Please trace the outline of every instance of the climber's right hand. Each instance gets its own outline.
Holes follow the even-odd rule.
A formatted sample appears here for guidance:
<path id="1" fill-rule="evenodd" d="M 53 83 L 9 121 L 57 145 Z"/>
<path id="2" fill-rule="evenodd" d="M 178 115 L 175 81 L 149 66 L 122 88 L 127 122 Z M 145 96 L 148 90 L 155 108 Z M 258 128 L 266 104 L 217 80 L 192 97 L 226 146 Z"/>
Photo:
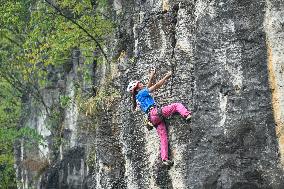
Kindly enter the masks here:
<path id="1" fill-rule="evenodd" d="M 168 71 L 165 77 L 168 79 L 172 76 L 172 71 Z"/>

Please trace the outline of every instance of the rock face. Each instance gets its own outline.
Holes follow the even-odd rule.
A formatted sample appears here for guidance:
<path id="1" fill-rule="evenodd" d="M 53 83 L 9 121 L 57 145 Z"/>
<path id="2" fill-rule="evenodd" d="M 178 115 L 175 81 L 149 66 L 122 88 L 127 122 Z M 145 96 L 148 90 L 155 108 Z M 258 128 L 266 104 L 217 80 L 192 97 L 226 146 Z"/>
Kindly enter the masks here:
<path id="1" fill-rule="evenodd" d="M 51 167 L 44 172 L 37 181 L 32 180 L 32 173 L 21 168 L 20 164 L 25 158 L 23 148 L 18 150 L 18 177 L 27 184 L 21 187 L 26 189 L 30 185 L 39 188 L 147 188 L 177 188 L 211 188 L 229 189 L 248 188 L 284 188 L 283 171 L 281 160 L 284 156 L 281 131 L 284 120 L 283 90 L 284 40 L 284 2 L 275 0 L 258 1 L 254 0 L 220 0 L 172 1 L 167 0 L 145 1 L 113 0 L 111 4 L 113 8 L 113 16 L 119 27 L 108 45 L 108 54 L 117 60 L 110 65 L 99 65 L 94 73 L 95 84 L 99 89 L 105 82 L 107 77 L 111 77 L 111 86 L 117 90 L 120 95 L 111 105 L 101 110 L 96 120 L 97 126 L 94 134 L 83 132 L 78 121 L 83 119 L 75 104 L 65 110 L 64 119 L 67 143 L 60 147 L 61 151 Z M 143 113 L 131 111 L 131 97 L 125 92 L 128 82 L 133 79 L 139 79 L 147 83 L 148 71 L 153 65 L 158 71 L 157 80 L 170 69 L 174 75 L 163 87 L 153 94 L 160 107 L 173 102 L 181 102 L 193 112 L 192 120 L 188 123 L 176 114 L 166 121 L 168 128 L 170 157 L 174 162 L 174 166 L 168 170 L 161 166 L 159 150 L 159 139 L 155 130 L 148 131 L 142 122 Z M 63 89 L 73 99 L 72 84 L 76 79 L 76 68 L 73 64 L 72 70 L 64 79 L 66 84 Z M 87 159 L 93 151 L 96 155 L 91 170 Z M 44 123 L 39 121 L 32 125 L 36 128 L 44 128 Z M 52 133 L 42 131 L 46 138 L 52 137 Z M 46 153 L 52 153 L 52 148 L 45 148 Z M 39 115 L 36 120 L 44 119 Z"/>
<path id="2" fill-rule="evenodd" d="M 270 85 L 272 90 L 272 100 L 277 134 L 279 138 L 280 149 L 281 155 L 284 154 L 283 136 L 284 116 L 284 101 L 283 96 L 284 92 L 283 83 L 283 71 L 284 67 L 283 60 L 283 53 L 284 47 L 282 42 L 284 37 L 283 24 L 283 16 L 284 12 L 283 3 L 271 1 L 267 1 L 267 9 L 265 19 L 266 42 L 268 51 L 268 65 L 270 81 Z M 283 165 L 283 159 L 283 155 L 281 157 L 281 162 Z"/>

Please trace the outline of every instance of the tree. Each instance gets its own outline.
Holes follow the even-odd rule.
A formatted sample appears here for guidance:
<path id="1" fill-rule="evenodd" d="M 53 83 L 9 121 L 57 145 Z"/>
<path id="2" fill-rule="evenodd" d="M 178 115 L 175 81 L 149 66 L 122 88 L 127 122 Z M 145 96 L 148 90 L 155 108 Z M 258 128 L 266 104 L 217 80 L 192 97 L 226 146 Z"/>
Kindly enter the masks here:
<path id="1" fill-rule="evenodd" d="M 70 61 L 71 54 L 74 49 L 80 50 L 85 60 L 83 64 L 89 64 L 93 62 L 95 52 L 99 51 L 102 57 L 105 61 L 109 61 L 106 54 L 103 49 L 104 44 L 108 35 L 112 32 L 113 24 L 102 12 L 106 8 L 106 0 L 95 1 L 87 0 L 0 0 L 1 5 L 0 10 L 0 116 L 0 179 L 0 186 L 15 187 L 15 181 L 13 165 L 13 144 L 16 139 L 24 136 L 33 138 L 36 142 L 42 140 L 34 131 L 25 129 L 19 129 L 18 125 L 23 105 L 22 102 L 23 97 L 29 94 L 37 101 L 44 104 L 40 90 L 51 84 L 48 78 L 51 70 L 63 66 Z"/>

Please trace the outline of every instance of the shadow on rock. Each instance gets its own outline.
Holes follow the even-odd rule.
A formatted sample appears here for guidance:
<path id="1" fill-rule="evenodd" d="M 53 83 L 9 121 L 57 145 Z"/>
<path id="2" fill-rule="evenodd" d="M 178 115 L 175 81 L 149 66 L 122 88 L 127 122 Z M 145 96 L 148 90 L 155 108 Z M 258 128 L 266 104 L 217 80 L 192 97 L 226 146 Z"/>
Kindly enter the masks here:
<path id="1" fill-rule="evenodd" d="M 169 167 L 164 166 L 161 161 L 157 160 L 153 167 L 154 179 L 156 183 L 160 188 L 165 189 L 171 189 L 173 188 L 172 183 L 172 179 L 171 181 L 170 177 L 168 173 Z"/>

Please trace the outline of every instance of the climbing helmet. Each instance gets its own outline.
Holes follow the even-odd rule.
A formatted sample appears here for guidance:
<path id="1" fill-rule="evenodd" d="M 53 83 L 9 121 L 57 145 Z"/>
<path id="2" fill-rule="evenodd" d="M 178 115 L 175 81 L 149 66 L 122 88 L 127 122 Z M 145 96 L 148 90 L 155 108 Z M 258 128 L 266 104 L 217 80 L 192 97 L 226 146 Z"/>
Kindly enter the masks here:
<path id="1" fill-rule="evenodd" d="M 135 89 L 140 81 L 136 80 L 132 81 L 131 81 L 128 86 L 127 89 L 128 92 L 133 93 Z"/>

